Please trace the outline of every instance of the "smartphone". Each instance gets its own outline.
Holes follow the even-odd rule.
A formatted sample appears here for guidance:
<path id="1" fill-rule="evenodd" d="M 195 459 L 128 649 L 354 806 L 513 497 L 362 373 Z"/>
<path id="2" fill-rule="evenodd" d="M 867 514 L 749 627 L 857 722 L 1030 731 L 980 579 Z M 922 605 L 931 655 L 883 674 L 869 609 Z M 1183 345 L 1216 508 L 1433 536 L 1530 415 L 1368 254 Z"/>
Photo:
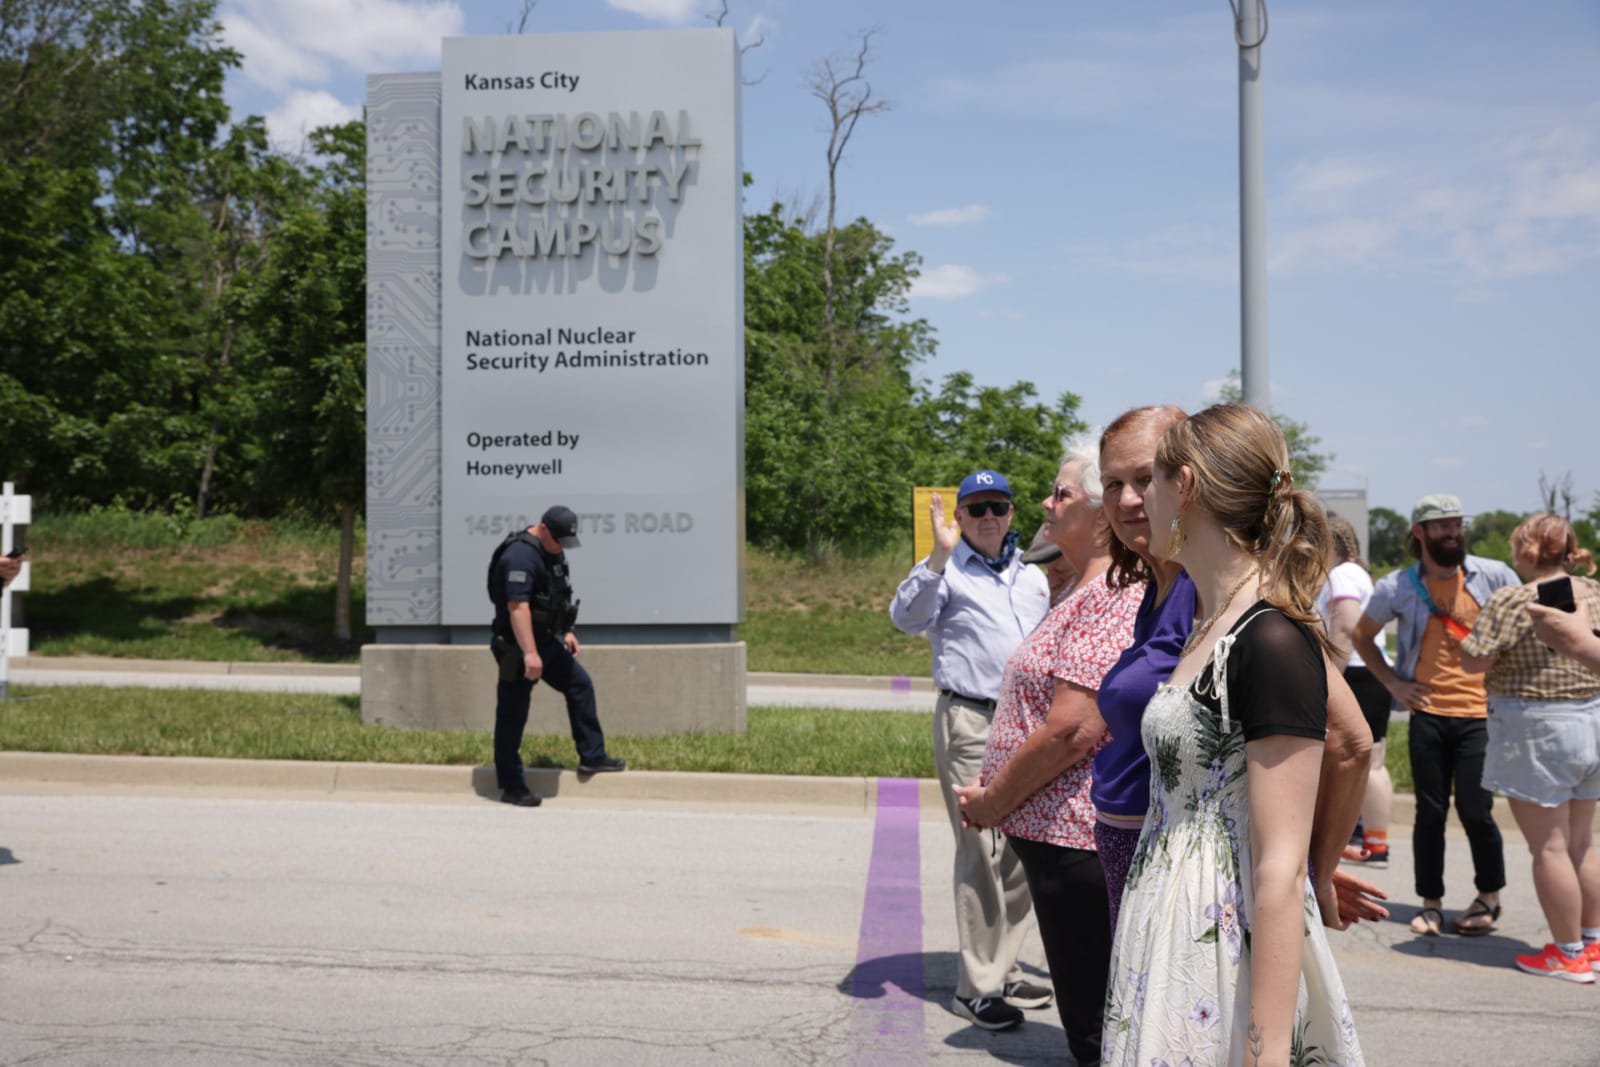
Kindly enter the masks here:
<path id="1" fill-rule="evenodd" d="M 19 558 L 27 552 L 26 546 L 18 546 L 6 553 L 7 558 Z"/>
<path id="2" fill-rule="evenodd" d="M 1538 583 L 1536 589 L 1537 603 L 1571 613 L 1577 611 L 1570 577 L 1563 576 Z"/>

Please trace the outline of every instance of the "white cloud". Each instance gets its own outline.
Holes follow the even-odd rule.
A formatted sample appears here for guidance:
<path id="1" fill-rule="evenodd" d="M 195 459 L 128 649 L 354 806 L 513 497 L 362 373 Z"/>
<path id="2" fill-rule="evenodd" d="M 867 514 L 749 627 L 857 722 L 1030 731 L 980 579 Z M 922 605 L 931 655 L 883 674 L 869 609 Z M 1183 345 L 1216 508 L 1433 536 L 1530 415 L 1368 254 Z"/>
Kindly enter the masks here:
<path id="1" fill-rule="evenodd" d="M 926 270 L 913 282 L 910 293 L 911 297 L 944 300 L 962 299 L 973 295 L 983 288 L 1007 281 L 1003 275 L 984 276 L 974 269 L 965 265 L 945 264 Z"/>
<path id="2" fill-rule="evenodd" d="M 982 221 L 990 215 L 990 208 L 984 204 L 971 204 L 961 207 L 938 209 L 910 216 L 910 221 L 916 225 L 939 226 L 954 226 L 972 224 Z"/>
<path id="3" fill-rule="evenodd" d="M 1290 172 L 1292 195 L 1309 198 L 1339 195 L 1367 188 L 1381 180 L 1385 174 L 1384 168 L 1371 162 L 1351 159 L 1330 159 L 1314 162 L 1303 162 L 1295 165 Z"/>
<path id="4" fill-rule="evenodd" d="M 1111 272 L 1132 274 L 1185 277 L 1210 282 L 1237 282 L 1239 271 L 1236 231 L 1225 231 L 1217 227 L 1187 224 L 1172 226 L 1137 236 L 1117 244 L 1082 244 L 1064 248 L 1064 257 L 1074 272 L 1088 274 Z"/>
<path id="5" fill-rule="evenodd" d="M 342 102 L 331 94 L 321 90 L 298 90 L 291 93 L 266 116 L 269 139 L 279 149 L 293 153 L 307 150 L 306 140 L 311 132 L 320 127 L 341 124 L 361 117 L 361 107 Z"/>
<path id="6" fill-rule="evenodd" d="M 1235 98 L 1227 92 L 1236 80 L 1236 66 L 1216 60 L 1218 42 L 1228 40 L 1227 20 L 1208 14 L 1142 19 L 1136 29 L 1076 28 L 1044 42 L 1031 33 L 1023 52 L 1047 47 L 1048 59 L 1026 59 L 994 67 L 974 59 L 971 70 L 952 73 L 934 80 L 933 92 L 955 105 L 991 112 L 1096 121 L 1137 114 L 1141 121 L 1186 122 L 1196 108 L 1224 112 Z"/>
<path id="7" fill-rule="evenodd" d="M 655 21 L 676 24 L 682 23 L 706 13 L 706 4 L 701 0 L 606 0 L 608 6 Z"/>
<path id="8" fill-rule="evenodd" d="M 1359 267 L 1373 265 L 1392 247 L 1398 235 L 1398 226 L 1391 220 L 1367 218 L 1348 218 L 1291 230 L 1275 241 L 1269 227 L 1268 236 L 1269 248 L 1276 245 L 1276 252 L 1270 255 L 1269 270 L 1275 273 L 1284 273 L 1302 266 L 1327 267 Z"/>
<path id="9" fill-rule="evenodd" d="M 1600 125 L 1600 107 L 1587 106 L 1564 115 L 1543 115 L 1544 125 L 1515 135 L 1441 149 L 1436 143 L 1423 147 L 1396 146 L 1384 157 L 1318 160 L 1295 164 L 1285 175 L 1286 192 L 1269 204 L 1269 239 L 1274 273 L 1374 267 L 1450 275 L 1479 291 L 1462 299 L 1481 303 L 1492 296 L 1481 289 L 1482 282 L 1562 273 L 1600 259 L 1600 141 L 1591 130 Z"/>
<path id="10" fill-rule="evenodd" d="M 225 41 L 244 55 L 241 73 L 252 82 L 274 91 L 283 91 L 295 85 L 325 80 L 337 66 L 362 74 L 437 67 L 441 37 L 462 35 L 466 23 L 459 3 L 436 0 L 229 0 L 220 15 Z"/>
<path id="11" fill-rule="evenodd" d="M 268 89 L 280 91 L 291 84 L 326 80 L 330 73 L 328 64 L 294 42 L 247 18 L 224 14 L 224 37 L 228 45 L 242 54 L 240 71 L 245 78 Z"/>

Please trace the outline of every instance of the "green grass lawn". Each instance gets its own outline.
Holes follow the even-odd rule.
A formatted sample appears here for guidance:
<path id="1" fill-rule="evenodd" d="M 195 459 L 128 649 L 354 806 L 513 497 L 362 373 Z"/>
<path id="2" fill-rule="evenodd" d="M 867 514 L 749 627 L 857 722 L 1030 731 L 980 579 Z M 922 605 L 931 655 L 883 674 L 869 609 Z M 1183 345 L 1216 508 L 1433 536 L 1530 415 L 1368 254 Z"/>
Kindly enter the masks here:
<path id="1" fill-rule="evenodd" d="M 913 562 L 909 545 L 867 559 L 830 558 L 818 563 L 751 550 L 746 555 L 747 619 L 740 632 L 748 647 L 748 666 L 751 671 L 924 676 L 931 674 L 931 650 L 926 638 L 902 635 L 889 621 L 888 604 Z"/>
<path id="2" fill-rule="evenodd" d="M 33 653 L 44 656 L 88 655 L 160 659 L 354 662 L 373 633 L 362 625 L 351 642 L 341 642 L 332 634 L 338 533 L 331 527 L 285 520 L 245 521 L 228 515 L 199 522 L 115 508 L 85 514 L 43 516 L 28 530 L 34 581 L 25 605 Z M 912 562 L 908 545 L 868 559 L 832 558 L 816 563 L 750 549 L 746 557 L 747 620 L 741 629 L 751 671 L 926 676 L 932 667 L 927 640 L 898 633 L 889 622 L 886 606 Z M 352 616 L 359 624 L 365 613 L 365 563 L 360 530 L 354 567 Z"/>
<path id="3" fill-rule="evenodd" d="M 467 765 L 492 763 L 491 736 L 485 732 L 407 730 L 361 723 L 357 697 L 322 695 L 87 687 L 14 687 L 13 694 L 27 699 L 0 702 L 0 750 L 74 753 Z M 917 713 L 752 707 L 745 735 L 703 734 L 608 738 L 608 748 L 637 768 L 649 770 L 868 777 L 933 777 L 930 714 Z M 534 767 L 569 767 L 575 763 L 570 736 L 564 733 L 528 735 L 523 746 L 525 762 Z M 1386 760 L 1398 791 L 1412 791 L 1405 722 L 1390 725 Z"/>
<path id="4" fill-rule="evenodd" d="M 467 765 L 492 764 L 492 736 L 485 732 L 398 729 L 361 723 L 358 698 L 326 695 L 75 687 L 14 687 L 13 694 L 29 698 L 0 702 L 0 750 L 71 753 Z M 646 737 L 608 736 L 607 750 L 646 770 L 861 777 L 933 777 L 931 714 L 754 707 L 749 710 L 745 735 L 689 734 Z M 569 733 L 528 735 L 523 746 L 524 760 L 533 767 L 572 767 L 576 761 Z"/>
<path id="5" fill-rule="evenodd" d="M 352 642 L 339 641 L 332 632 L 338 532 L 330 527 L 286 521 L 245 521 L 229 516 L 196 522 L 103 508 L 91 514 L 40 517 L 28 530 L 33 585 L 24 605 L 33 653 L 48 656 L 94 655 L 138 658 L 225 661 L 354 661 L 372 632 L 361 626 Z M 351 618 L 364 619 L 364 563 L 358 552 Z"/>
<path id="6" fill-rule="evenodd" d="M 95 655 L 161 659 L 354 662 L 371 632 L 362 627 L 350 643 L 332 636 L 337 533 L 332 527 L 284 520 L 244 521 L 230 515 L 198 522 L 113 508 L 80 515 L 43 516 L 29 529 L 34 589 L 25 605 L 34 653 L 47 656 Z M 0 748 L 42 751 L 466 764 L 489 762 L 487 734 L 397 730 L 363 725 L 354 698 L 270 694 L 51 688 L 42 700 L 0 704 Z M 816 562 L 749 549 L 746 556 L 747 620 L 741 630 L 751 671 L 926 676 L 932 667 L 927 640 L 898 633 L 889 622 L 886 606 L 913 561 L 904 544 L 865 559 L 835 557 Z M 927 715 L 751 708 L 748 734 L 617 739 L 617 751 L 642 769 L 926 777 L 933 775 Z M 571 765 L 571 740 L 563 735 L 531 736 L 525 747 L 530 765 Z M 1390 725 L 1387 761 L 1398 790 L 1412 790 L 1405 722 Z M 364 557 L 357 549 L 352 617 L 364 618 Z"/>
<path id="7" fill-rule="evenodd" d="M 1385 764 L 1390 772 L 1396 791 L 1409 793 L 1414 791 L 1414 782 L 1412 777 L 1408 751 L 1408 723 L 1390 720 L 1386 742 Z"/>

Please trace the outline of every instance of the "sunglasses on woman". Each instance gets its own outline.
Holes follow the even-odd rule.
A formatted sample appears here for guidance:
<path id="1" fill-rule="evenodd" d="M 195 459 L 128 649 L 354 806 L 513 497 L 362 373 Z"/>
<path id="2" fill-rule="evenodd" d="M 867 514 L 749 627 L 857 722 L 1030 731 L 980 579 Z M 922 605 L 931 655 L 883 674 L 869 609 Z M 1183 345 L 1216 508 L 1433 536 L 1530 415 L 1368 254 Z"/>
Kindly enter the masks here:
<path id="1" fill-rule="evenodd" d="M 984 501 L 961 506 L 973 517 L 978 518 L 991 514 L 997 517 L 1004 517 L 1011 512 L 1012 504 L 1007 501 Z"/>

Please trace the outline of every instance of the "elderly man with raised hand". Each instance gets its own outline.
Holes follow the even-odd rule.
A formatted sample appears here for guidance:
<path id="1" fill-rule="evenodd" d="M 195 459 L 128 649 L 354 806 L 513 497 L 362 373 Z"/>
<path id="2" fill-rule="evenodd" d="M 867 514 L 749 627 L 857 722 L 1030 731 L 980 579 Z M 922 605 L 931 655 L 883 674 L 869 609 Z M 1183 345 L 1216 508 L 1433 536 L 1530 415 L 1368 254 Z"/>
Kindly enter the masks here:
<path id="1" fill-rule="evenodd" d="M 962 481 L 957 496 L 954 527 L 946 521 L 944 500 L 936 493 L 929 508 L 935 547 L 900 585 L 889 610 L 894 625 L 904 633 L 928 635 L 933 651 L 933 679 L 939 691 L 933 729 L 936 768 L 956 843 L 954 890 L 960 957 L 953 1011 L 985 1030 L 1006 1030 L 1022 1022 L 1021 1007 L 1042 1008 L 1051 1004 L 1052 989 L 1023 980 L 1016 961 L 1031 921 L 1032 904 L 1021 862 L 1004 838 L 992 832 L 964 828 L 956 788 L 978 778 L 1007 659 L 1049 611 L 1050 597 L 1045 574 L 1022 560 L 1012 523 L 1012 492 L 1006 478 L 991 470 L 979 470 Z"/>
<path id="2" fill-rule="evenodd" d="M 1502 911 L 1498 892 L 1506 885 L 1503 840 L 1492 815 L 1492 795 L 1481 785 L 1487 745 L 1487 696 L 1481 675 L 1468 674 L 1463 668 L 1461 642 L 1469 634 L 1483 604 L 1496 589 L 1521 582 L 1506 564 L 1466 554 L 1461 501 L 1452 495 L 1424 496 L 1413 509 L 1409 548 L 1417 563 L 1379 578 L 1353 635 L 1353 648 L 1398 704 L 1412 713 L 1408 742 L 1417 799 L 1412 848 L 1416 891 L 1423 904 L 1410 927 L 1418 934 L 1438 936 L 1443 930 L 1445 827 L 1453 783 L 1456 809 L 1468 837 L 1478 895 L 1451 923 L 1456 933 L 1471 936 L 1487 935 Z M 1375 642 L 1389 620 L 1398 620 L 1397 656 L 1391 669 Z"/>

